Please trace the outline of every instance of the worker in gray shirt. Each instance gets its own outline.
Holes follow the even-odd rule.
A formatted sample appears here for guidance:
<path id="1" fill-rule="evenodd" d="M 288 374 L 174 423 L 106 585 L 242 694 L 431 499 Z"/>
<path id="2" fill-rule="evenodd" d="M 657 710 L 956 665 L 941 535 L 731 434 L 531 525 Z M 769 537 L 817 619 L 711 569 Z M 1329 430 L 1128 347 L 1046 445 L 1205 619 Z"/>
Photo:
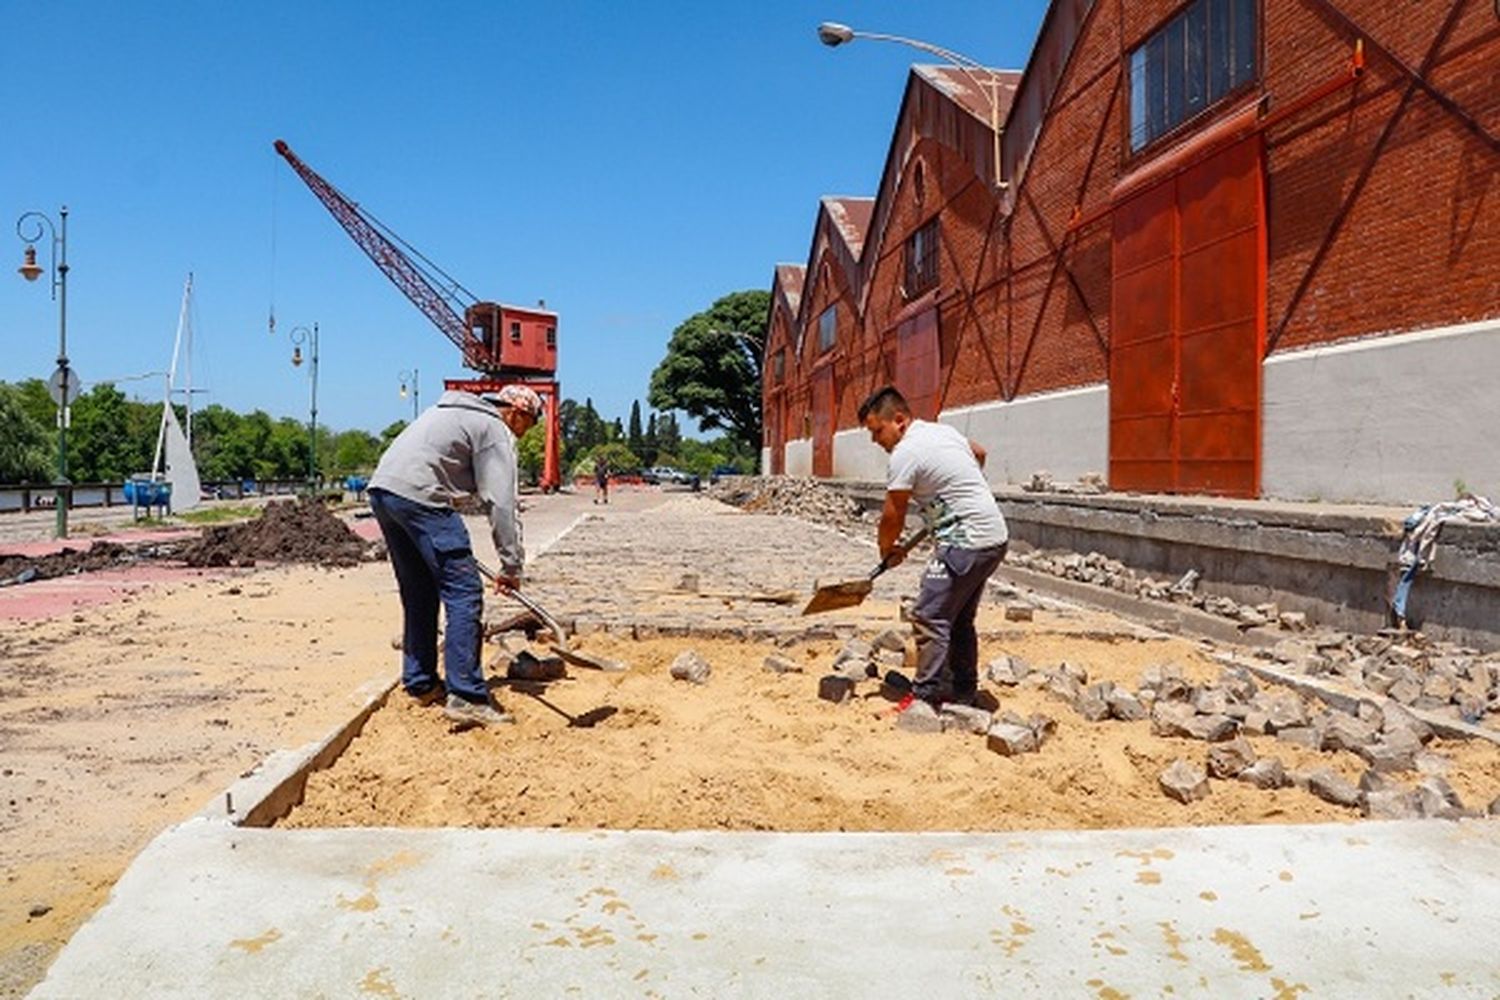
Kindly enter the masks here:
<path id="1" fill-rule="evenodd" d="M 983 473 L 986 450 L 948 425 L 916 419 L 903 396 L 892 386 L 884 386 L 869 397 L 857 412 L 874 442 L 890 454 L 886 497 L 878 532 L 879 552 L 889 565 L 899 564 L 906 554 L 898 543 L 910 503 L 915 503 L 935 541 L 934 555 L 923 571 L 919 592 L 911 614 L 917 645 L 917 666 L 911 694 L 937 707 L 947 701 L 973 705 L 978 693 L 978 648 L 975 618 L 987 580 L 1004 559 L 1008 542 L 1008 528 Z"/>
<path id="2" fill-rule="evenodd" d="M 540 417 L 543 402 L 531 388 L 513 384 L 486 398 L 452 390 L 401 432 L 382 456 L 368 486 L 371 506 L 383 534 L 400 593 L 404 614 L 402 683 L 406 692 L 422 704 L 435 704 L 446 693 L 445 716 L 462 726 L 505 724 L 515 720 L 492 704 L 481 666 L 483 590 L 467 529 L 452 504 L 472 495 L 486 507 L 501 568 L 495 587 L 502 593 L 519 586 L 524 557 L 517 505 L 517 441 Z M 446 619 L 444 642 L 444 685 L 437 673 L 437 622 L 440 603 Z"/>

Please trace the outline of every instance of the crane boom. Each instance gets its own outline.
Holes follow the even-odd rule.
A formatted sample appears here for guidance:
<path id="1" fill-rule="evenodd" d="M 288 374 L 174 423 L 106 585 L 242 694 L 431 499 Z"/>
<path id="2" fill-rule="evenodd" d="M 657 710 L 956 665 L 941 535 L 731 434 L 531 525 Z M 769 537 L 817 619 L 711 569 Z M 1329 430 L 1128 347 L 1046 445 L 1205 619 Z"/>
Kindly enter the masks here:
<path id="1" fill-rule="evenodd" d="M 374 219 L 299 158 L 283 140 L 277 139 L 273 146 L 333 216 L 374 263 L 431 322 L 460 349 L 465 366 L 487 374 L 499 368 L 498 359 L 490 356 L 484 341 L 473 336 L 463 314 L 454 306 L 460 302 L 454 293 L 443 291 L 384 233 Z"/>

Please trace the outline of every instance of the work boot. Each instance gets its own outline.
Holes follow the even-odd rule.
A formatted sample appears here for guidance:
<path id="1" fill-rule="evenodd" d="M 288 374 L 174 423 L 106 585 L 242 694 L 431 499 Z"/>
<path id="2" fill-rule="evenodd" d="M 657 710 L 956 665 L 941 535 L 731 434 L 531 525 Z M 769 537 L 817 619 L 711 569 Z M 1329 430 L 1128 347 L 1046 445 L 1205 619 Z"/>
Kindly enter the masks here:
<path id="1" fill-rule="evenodd" d="M 496 726 L 512 724 L 516 721 L 513 715 L 497 710 L 492 704 L 472 702 L 454 695 L 449 695 L 444 708 L 444 716 L 461 729 L 476 726 Z"/>
<path id="2" fill-rule="evenodd" d="M 406 694 L 411 698 L 413 703 L 420 707 L 426 707 L 434 705 L 443 700 L 446 693 L 444 686 L 439 683 L 420 691 L 406 690 Z"/>

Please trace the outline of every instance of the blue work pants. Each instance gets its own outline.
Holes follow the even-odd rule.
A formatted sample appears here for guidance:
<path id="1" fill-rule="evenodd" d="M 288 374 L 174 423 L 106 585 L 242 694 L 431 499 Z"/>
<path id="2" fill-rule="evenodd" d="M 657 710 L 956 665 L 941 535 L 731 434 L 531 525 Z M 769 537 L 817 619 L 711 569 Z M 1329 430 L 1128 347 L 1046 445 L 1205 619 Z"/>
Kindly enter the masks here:
<path id="1" fill-rule="evenodd" d="M 404 612 L 402 684 L 409 693 L 420 694 L 438 684 L 436 638 L 440 603 L 445 616 L 444 675 L 448 692 L 471 702 L 486 702 L 489 696 L 480 661 L 482 633 L 483 587 L 472 552 L 468 532 L 456 510 L 426 506 L 378 488 L 369 490 L 370 503 L 383 535 L 397 581 Z"/>

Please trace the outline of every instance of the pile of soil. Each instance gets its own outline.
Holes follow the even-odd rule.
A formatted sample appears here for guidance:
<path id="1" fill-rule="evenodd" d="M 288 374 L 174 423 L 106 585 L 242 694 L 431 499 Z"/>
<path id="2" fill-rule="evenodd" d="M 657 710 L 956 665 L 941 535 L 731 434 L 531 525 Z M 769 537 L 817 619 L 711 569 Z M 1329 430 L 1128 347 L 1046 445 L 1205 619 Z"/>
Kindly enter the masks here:
<path id="1" fill-rule="evenodd" d="M 126 546 L 101 540 L 84 550 L 68 548 L 46 556 L 0 556 L 0 586 L 50 579 L 83 572 L 104 569 L 137 559 L 139 554 Z"/>
<path id="2" fill-rule="evenodd" d="M 303 499 L 269 503 L 257 519 L 243 523 L 209 527 L 199 540 L 186 546 L 178 555 L 190 566 L 199 567 L 252 566 L 259 560 L 306 563 L 329 567 L 345 567 L 359 564 L 368 546 L 316 498 Z"/>
<path id="3" fill-rule="evenodd" d="M 707 493 L 711 497 L 749 512 L 793 517 L 836 528 L 852 534 L 868 534 L 868 523 L 862 515 L 861 507 L 856 501 L 811 479 L 777 476 L 773 477 L 736 477 L 724 480 L 710 487 Z"/>

